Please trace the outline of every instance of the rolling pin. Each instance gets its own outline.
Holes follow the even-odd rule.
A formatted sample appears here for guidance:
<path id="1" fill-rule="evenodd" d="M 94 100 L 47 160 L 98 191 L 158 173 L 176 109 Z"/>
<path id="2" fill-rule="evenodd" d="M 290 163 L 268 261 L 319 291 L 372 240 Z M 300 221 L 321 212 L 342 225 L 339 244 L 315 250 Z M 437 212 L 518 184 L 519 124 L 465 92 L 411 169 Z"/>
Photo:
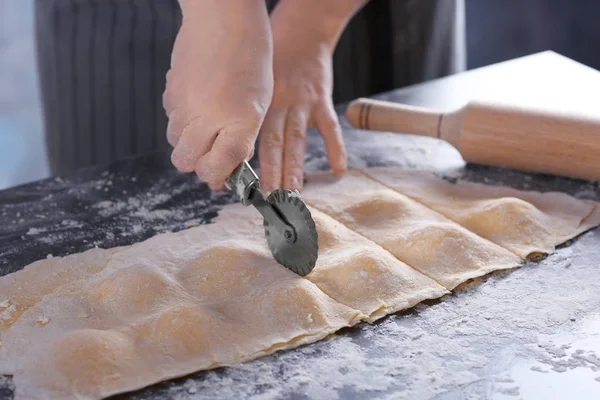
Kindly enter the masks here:
<path id="1" fill-rule="evenodd" d="M 466 162 L 589 180 L 600 180 L 600 108 L 597 116 L 579 115 L 503 105 L 491 102 L 473 101 L 459 109 L 447 112 L 383 101 L 360 98 L 350 103 L 346 112 L 347 119 L 355 128 L 435 137 L 446 141 L 456 148 Z"/>

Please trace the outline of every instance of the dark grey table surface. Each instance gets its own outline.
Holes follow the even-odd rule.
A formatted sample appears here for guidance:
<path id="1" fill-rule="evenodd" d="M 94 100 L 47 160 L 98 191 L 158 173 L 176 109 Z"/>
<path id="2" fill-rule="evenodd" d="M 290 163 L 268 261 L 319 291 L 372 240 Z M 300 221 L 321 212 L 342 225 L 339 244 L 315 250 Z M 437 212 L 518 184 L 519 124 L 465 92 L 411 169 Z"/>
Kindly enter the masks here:
<path id="1" fill-rule="evenodd" d="M 219 369 L 152 386 L 140 391 L 115 397 L 123 399 L 241 399 L 365 399 L 593 399 L 600 397 L 600 232 L 597 228 L 579 237 L 539 263 L 531 263 L 510 272 L 495 273 L 461 286 L 450 295 L 378 321 L 342 331 L 323 341 L 256 360 L 236 368 Z M 210 222 L 222 205 L 235 200 L 227 193 L 212 193 L 192 176 L 175 173 L 165 154 L 155 154 L 79 171 L 72 176 L 49 179 L 0 192 L 0 277 L 49 254 L 60 255 L 81 251 L 94 246 L 109 247 L 134 243 L 160 232 L 180 230 L 194 224 Z M 596 183 L 466 164 L 452 147 L 435 139 L 352 130 L 343 120 L 351 166 L 395 166 L 430 169 L 455 178 L 543 191 L 557 190 L 582 198 L 600 200 L 600 188 Z M 376 96 L 393 101 L 444 108 L 458 107 L 472 98 L 492 92 L 516 95 L 515 82 L 540 82 L 541 71 L 563 74 L 563 79 L 578 81 L 595 71 L 564 75 L 582 68 L 554 53 L 544 53 Z M 322 142 L 314 131 L 309 134 L 307 170 L 328 168 Z M 12 398 L 14 389 L 10 377 L 0 377 L 0 398 Z M 579 88 L 563 84 L 575 93 L 594 87 L 587 79 Z"/>

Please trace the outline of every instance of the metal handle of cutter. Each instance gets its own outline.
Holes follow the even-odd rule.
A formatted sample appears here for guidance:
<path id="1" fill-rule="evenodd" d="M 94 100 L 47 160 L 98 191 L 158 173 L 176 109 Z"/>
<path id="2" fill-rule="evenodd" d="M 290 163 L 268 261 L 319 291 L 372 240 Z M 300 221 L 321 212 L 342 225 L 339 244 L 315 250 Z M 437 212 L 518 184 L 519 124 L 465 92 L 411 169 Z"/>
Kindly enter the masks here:
<path id="1" fill-rule="evenodd" d="M 297 239 L 297 234 L 293 226 L 289 224 L 277 209 L 265 199 L 260 187 L 260 181 L 257 175 L 247 161 L 243 161 L 234 171 L 226 181 L 225 184 L 228 189 L 236 192 L 243 205 L 248 206 L 252 204 L 269 224 L 273 225 L 278 232 L 290 243 L 294 243 Z"/>
<path id="2" fill-rule="evenodd" d="M 260 188 L 260 180 L 246 160 L 238 166 L 227 180 L 225 184 L 229 190 L 235 191 L 242 203 L 246 206 L 251 205 L 250 198 L 253 190 Z"/>

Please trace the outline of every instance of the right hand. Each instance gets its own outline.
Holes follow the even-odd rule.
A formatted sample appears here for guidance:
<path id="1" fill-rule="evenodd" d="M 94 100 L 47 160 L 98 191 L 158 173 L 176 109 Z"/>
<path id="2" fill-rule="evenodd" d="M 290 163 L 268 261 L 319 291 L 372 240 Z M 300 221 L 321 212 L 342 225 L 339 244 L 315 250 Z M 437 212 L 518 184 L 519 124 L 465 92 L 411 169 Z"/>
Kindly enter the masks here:
<path id="1" fill-rule="evenodd" d="M 171 158 L 175 167 L 184 172 L 194 172 L 214 190 L 223 190 L 225 181 L 237 166 L 253 154 L 255 141 L 272 97 L 273 86 L 272 59 L 272 41 L 269 20 L 264 0 L 237 0 L 234 7 L 228 1 L 216 0 L 180 0 L 183 16 L 183 22 L 175 42 L 163 102 L 169 121 L 167 132 L 168 141 L 174 148 Z"/>

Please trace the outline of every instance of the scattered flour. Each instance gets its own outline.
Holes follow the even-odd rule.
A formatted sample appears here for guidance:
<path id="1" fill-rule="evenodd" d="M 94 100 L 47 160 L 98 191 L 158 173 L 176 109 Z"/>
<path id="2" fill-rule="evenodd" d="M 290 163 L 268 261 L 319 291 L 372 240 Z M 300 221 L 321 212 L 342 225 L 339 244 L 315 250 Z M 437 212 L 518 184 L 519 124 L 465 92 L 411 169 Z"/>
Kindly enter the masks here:
<path id="1" fill-rule="evenodd" d="M 172 227 L 172 221 L 183 221 L 184 227 L 192 227 L 200 224 L 201 220 L 197 218 L 199 211 L 211 204 L 204 200 L 195 200 L 189 204 L 182 207 L 171 207 L 166 205 L 174 196 L 178 195 L 187 190 L 194 190 L 188 185 L 184 185 L 168 193 L 161 193 L 157 194 L 148 192 L 127 199 L 114 201 L 110 200 L 101 201 L 92 206 L 101 216 L 106 218 L 118 216 L 124 223 L 131 223 L 129 231 L 120 232 L 120 236 L 127 236 L 143 232 L 145 225 L 149 225 L 156 230 L 163 232 Z M 212 193 L 214 200 L 224 195 L 224 193 Z"/>
<path id="2" fill-rule="evenodd" d="M 84 226 L 81 222 L 70 220 L 64 220 L 60 222 L 63 227 L 72 228 L 80 228 Z"/>
<path id="3" fill-rule="evenodd" d="M 193 220 L 189 220 L 185 222 L 184 221 L 184 226 L 189 228 L 190 227 L 198 226 L 200 223 L 201 222 L 197 219 L 191 219 Z"/>
<path id="4" fill-rule="evenodd" d="M 517 387 L 510 387 L 508 388 L 498 388 L 498 391 L 503 394 L 511 396 L 518 396 L 519 394 L 519 388 Z"/>
<path id="5" fill-rule="evenodd" d="M 188 379 L 184 384 L 184 387 L 188 394 L 193 394 L 197 393 L 198 389 L 196 382 L 195 382 L 192 380 Z"/>
<path id="6" fill-rule="evenodd" d="M 547 373 L 549 372 L 536 365 L 533 366 L 532 365 L 530 369 L 533 371 L 543 373 Z"/>
<path id="7" fill-rule="evenodd" d="M 89 205 L 91 216 L 95 213 L 108 221 L 102 221 L 101 230 L 90 234 L 90 229 L 97 228 L 90 226 L 93 222 L 79 221 L 77 217 L 60 210 L 51 215 L 35 215 L 39 218 L 51 218 L 52 222 L 42 228 L 30 227 L 20 236 L 25 242 L 28 237 L 34 237 L 36 242 L 48 246 L 55 246 L 64 243 L 78 242 L 88 246 L 97 246 L 104 247 L 112 245 L 124 237 L 138 236 L 148 233 L 164 233 L 175 229 L 188 228 L 202 224 L 204 212 L 208 209 L 217 209 L 216 204 L 223 204 L 229 201 L 230 192 L 213 192 L 209 200 L 193 199 L 188 203 L 172 202 L 174 197 L 198 190 L 197 182 L 186 182 L 173 186 L 164 180 L 156 181 L 156 186 L 130 197 L 119 198 L 103 200 Z M 88 186 L 70 188 L 68 192 L 78 196 L 88 193 L 90 187 L 105 188 L 114 184 L 114 179 L 108 174 L 101 179 L 91 182 Z M 20 213 L 14 212 L 15 217 L 20 217 Z M 0 265 L 5 264 L 6 260 L 0 260 Z M 16 218 L 14 224 L 21 223 Z M 63 219 L 54 220 L 57 216 Z M 46 196 L 47 201 L 52 196 Z"/>
<path id="8" fill-rule="evenodd" d="M 39 228 L 31 227 L 26 234 L 29 235 L 37 235 L 41 233 L 47 232 L 47 228 Z"/>

